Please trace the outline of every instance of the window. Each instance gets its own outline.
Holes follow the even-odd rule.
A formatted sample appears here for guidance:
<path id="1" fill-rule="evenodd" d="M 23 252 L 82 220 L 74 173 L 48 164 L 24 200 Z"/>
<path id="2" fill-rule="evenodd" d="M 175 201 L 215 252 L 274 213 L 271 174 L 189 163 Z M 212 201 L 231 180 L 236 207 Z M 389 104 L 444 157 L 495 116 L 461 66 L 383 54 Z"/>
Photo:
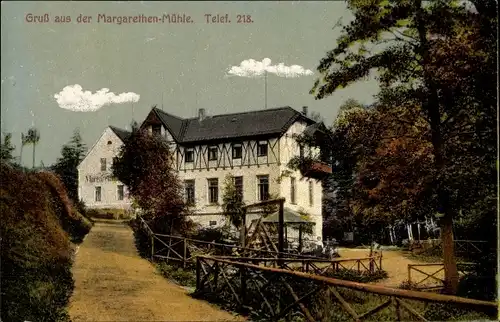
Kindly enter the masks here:
<path id="1" fill-rule="evenodd" d="M 185 156 L 185 162 L 194 162 L 194 149 L 186 149 Z"/>
<path id="2" fill-rule="evenodd" d="M 195 180 L 186 180 L 185 183 L 185 195 L 186 203 L 189 205 L 194 205 L 195 203 Z"/>
<path id="3" fill-rule="evenodd" d="M 218 149 L 217 146 L 210 146 L 208 150 L 208 157 L 209 161 L 212 161 L 217 160 Z"/>
<path id="4" fill-rule="evenodd" d="M 161 135 L 161 125 L 152 125 L 152 133 L 155 135 Z"/>
<path id="5" fill-rule="evenodd" d="M 233 144 L 232 149 L 232 158 L 235 159 L 241 159 L 242 157 L 242 145 L 240 144 Z"/>
<path id="6" fill-rule="evenodd" d="M 214 179 L 208 179 L 209 197 L 209 202 L 210 204 L 214 204 L 218 203 L 218 179 L 216 178 Z"/>
<path id="7" fill-rule="evenodd" d="M 293 204 L 297 203 L 296 202 L 296 178 L 294 177 L 290 177 L 291 181 L 290 202 Z"/>
<path id="8" fill-rule="evenodd" d="M 258 197 L 259 201 L 263 201 L 268 199 L 269 197 L 269 176 L 265 175 L 261 176 L 259 176 L 257 177 L 258 181 Z"/>
<path id="9" fill-rule="evenodd" d="M 243 199 L 243 177 L 241 176 L 237 176 L 239 177 L 233 177 L 235 187 L 237 194 L 241 197 L 239 198 Z"/>
<path id="10" fill-rule="evenodd" d="M 311 181 L 309 181 L 309 205 L 312 206 L 313 206 L 313 182 Z"/>
<path id="11" fill-rule="evenodd" d="M 124 198 L 124 186 L 122 185 L 118 185 L 117 188 L 117 192 L 118 200 L 123 200 Z"/>
<path id="12" fill-rule="evenodd" d="M 299 149 L 300 153 L 299 151 L 300 158 L 303 158 L 304 156 L 304 146 L 300 145 Z"/>
<path id="13" fill-rule="evenodd" d="M 210 221 L 209 224 L 210 226 L 214 226 L 218 224 L 217 223 L 216 221 Z"/>
<path id="14" fill-rule="evenodd" d="M 106 171 L 107 167 L 106 158 L 101 158 L 100 161 L 100 165 L 101 171 Z"/>
<path id="15" fill-rule="evenodd" d="M 95 187 L 95 200 L 96 202 L 100 202 L 101 200 L 101 188 L 102 187 L 99 186 Z"/>
<path id="16" fill-rule="evenodd" d="M 111 145 L 112 143 L 112 141 L 109 141 L 108 140 L 107 145 Z"/>
<path id="17" fill-rule="evenodd" d="M 263 141 L 260 141 L 258 145 L 258 155 L 259 157 L 263 156 L 267 156 L 268 152 L 268 146 L 267 142 Z"/>

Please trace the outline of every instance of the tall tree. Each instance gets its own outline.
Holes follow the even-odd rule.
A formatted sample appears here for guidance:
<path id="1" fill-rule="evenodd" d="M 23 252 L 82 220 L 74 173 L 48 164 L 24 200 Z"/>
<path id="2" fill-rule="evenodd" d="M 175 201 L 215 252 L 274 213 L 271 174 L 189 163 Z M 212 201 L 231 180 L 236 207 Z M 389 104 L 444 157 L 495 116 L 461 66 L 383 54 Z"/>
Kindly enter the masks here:
<path id="1" fill-rule="evenodd" d="M 85 156 L 86 150 L 86 145 L 84 144 L 80 134 L 79 129 L 75 129 L 69 142 L 64 145 L 61 150 L 61 157 L 57 159 L 56 163 L 53 167 L 53 169 L 60 177 L 64 183 L 68 192 L 69 197 L 74 201 L 78 201 L 78 172 L 77 168 L 78 166 Z"/>
<path id="2" fill-rule="evenodd" d="M 490 124 L 495 114 L 486 115 L 495 107 L 492 99 L 483 99 L 475 94 L 479 92 L 479 79 L 486 84 L 488 93 L 492 91 L 496 80 L 494 61 L 496 34 L 496 1 L 472 1 L 475 11 L 467 7 L 468 3 L 453 1 L 430 1 L 424 5 L 421 0 L 392 1 L 382 0 L 352 0 L 347 3 L 356 18 L 344 28 L 336 47 L 321 60 L 318 70 L 322 75 L 311 91 L 317 99 L 321 99 L 344 87 L 368 75 L 371 70 L 378 70 L 381 89 L 379 98 L 385 109 L 403 108 L 412 109 L 427 121 L 428 127 L 428 137 L 432 152 L 431 201 L 435 212 L 440 213 L 445 274 L 445 288 L 448 293 L 455 293 L 458 285 L 458 275 L 454 253 L 452 221 L 456 208 L 455 203 L 460 203 L 456 185 L 453 185 L 447 171 L 454 163 L 449 152 L 454 144 L 449 144 L 452 138 L 462 131 L 465 123 L 477 129 Z M 470 35 L 468 43 L 478 54 L 472 56 L 461 50 L 463 60 L 458 64 L 444 60 L 444 47 L 460 37 L 468 38 L 463 34 Z M 469 86 L 463 86 L 455 77 L 460 76 Z M 440 65 L 442 74 L 435 74 Z M 445 82 L 446 75 L 454 82 Z M 471 116 L 475 122 L 470 122 Z"/>
<path id="3" fill-rule="evenodd" d="M 28 135 L 24 133 L 21 133 L 21 144 L 20 151 L 19 162 L 22 167 L 22 161 L 24 146 L 28 144 L 29 144 Z"/>
<path id="4" fill-rule="evenodd" d="M 126 139 L 120 151 L 113 164 L 113 175 L 127 186 L 130 194 L 145 213 L 147 218 L 155 226 L 156 230 L 168 233 L 184 233 L 192 227 L 192 223 L 188 218 L 190 211 L 184 199 L 183 187 L 173 166 L 173 155 L 164 139 L 139 130 L 132 133 L 130 137 Z"/>
<path id="5" fill-rule="evenodd" d="M 27 135 L 23 137 L 26 144 L 32 144 L 33 148 L 32 160 L 33 160 L 32 164 L 32 168 L 36 167 L 35 166 L 36 154 L 36 146 L 39 142 L 40 138 L 40 134 L 38 130 L 34 127 L 33 127 L 28 130 Z"/>
<path id="6" fill-rule="evenodd" d="M 243 237 L 245 233 L 244 227 L 245 223 L 243 222 L 245 211 L 243 207 L 245 206 L 241 192 L 237 190 L 234 177 L 229 173 L 224 180 L 222 202 L 223 215 L 225 216 L 230 224 L 239 229 Z"/>
<path id="7" fill-rule="evenodd" d="M 11 142 L 12 138 L 12 134 L 10 133 L 5 133 L 3 136 L 3 142 L 1 142 L 0 149 L 0 160 L 8 163 L 12 163 L 15 159 L 13 155 L 15 148 Z"/>

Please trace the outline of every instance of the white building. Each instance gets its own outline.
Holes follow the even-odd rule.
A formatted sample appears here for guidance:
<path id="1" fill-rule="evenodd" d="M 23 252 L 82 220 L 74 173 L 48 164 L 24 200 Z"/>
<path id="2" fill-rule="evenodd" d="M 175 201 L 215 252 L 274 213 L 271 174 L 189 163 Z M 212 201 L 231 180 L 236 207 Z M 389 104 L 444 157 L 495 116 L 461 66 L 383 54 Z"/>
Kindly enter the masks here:
<path id="1" fill-rule="evenodd" d="M 169 142 L 174 153 L 175 165 L 181 179 L 185 185 L 185 198 L 192 204 L 196 214 L 193 219 L 204 226 L 221 226 L 225 220 L 221 213 L 221 207 L 224 181 L 227 175 L 233 176 L 246 204 L 250 204 L 267 199 L 271 194 L 286 198 L 285 207 L 293 211 L 308 213 L 315 224 L 313 231 L 313 236 L 322 238 L 322 189 L 321 182 L 310 178 L 304 177 L 300 171 L 292 171 L 286 166 L 291 158 L 305 152 L 296 142 L 294 135 L 303 133 L 306 128 L 310 132 L 317 130 L 319 125 L 307 117 L 307 107 L 300 113 L 289 107 L 284 107 L 257 111 L 211 116 L 207 116 L 204 109 L 200 109 L 198 117 L 185 119 L 170 114 L 156 108 L 152 109 L 140 127 L 152 134 L 160 135 Z M 117 141 L 120 136 L 116 134 L 117 128 L 108 128 L 80 166 L 81 197 L 90 206 L 102 205 L 108 207 L 115 205 L 125 206 L 125 200 L 117 200 L 116 188 L 120 183 L 98 183 L 85 180 L 89 174 L 97 175 L 100 171 L 101 159 L 112 160 L 119 148 L 110 137 Z M 247 222 L 260 215 L 251 211 L 247 217 Z M 101 201 L 96 201 L 98 188 L 101 187 Z"/>
<path id="2" fill-rule="evenodd" d="M 128 196 L 127 189 L 121 182 L 117 181 L 113 178 L 111 169 L 113 158 L 117 156 L 125 139 L 130 133 L 124 130 L 111 126 L 109 126 L 89 151 L 78 167 L 79 189 L 79 199 L 83 200 L 88 208 L 110 208 L 129 209 L 131 205 L 131 201 Z"/>

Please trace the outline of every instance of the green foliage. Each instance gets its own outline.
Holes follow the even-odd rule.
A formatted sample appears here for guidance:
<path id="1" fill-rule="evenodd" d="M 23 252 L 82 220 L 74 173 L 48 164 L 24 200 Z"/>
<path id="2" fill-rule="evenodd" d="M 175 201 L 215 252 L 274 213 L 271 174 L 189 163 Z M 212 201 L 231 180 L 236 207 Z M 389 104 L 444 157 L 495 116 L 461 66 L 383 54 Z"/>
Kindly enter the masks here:
<path id="1" fill-rule="evenodd" d="M 388 277 L 388 273 L 383 270 L 377 270 L 373 272 L 365 271 L 361 271 L 359 274 L 358 271 L 354 269 L 341 269 L 334 271 L 331 270 L 326 271 L 324 275 L 328 277 L 350 281 L 362 283 L 368 283 L 378 281 L 384 279 Z"/>
<path id="2" fill-rule="evenodd" d="M 119 219 L 130 219 L 131 216 L 130 211 L 123 209 L 107 208 L 104 208 L 100 209 L 91 209 L 87 211 L 89 217 L 93 218 L 104 219 L 110 219 L 114 220 Z"/>
<path id="3" fill-rule="evenodd" d="M 241 227 L 243 221 L 243 217 L 245 213 L 243 198 L 242 194 L 238 191 L 235 185 L 234 178 L 231 174 L 228 174 L 224 180 L 223 193 L 222 199 L 223 199 L 222 207 L 223 211 L 223 215 L 228 219 L 231 224 L 238 228 Z"/>
<path id="4" fill-rule="evenodd" d="M 149 135 L 144 131 L 133 131 L 130 137 L 126 140 L 113 164 L 113 175 L 128 187 L 130 194 L 138 205 L 144 212 L 145 219 L 150 220 L 151 226 L 156 233 L 186 233 L 192 228 L 193 224 L 188 218 L 190 211 L 184 200 L 184 193 L 182 185 L 173 166 L 173 155 L 164 139 L 153 135 Z"/>
<path id="5" fill-rule="evenodd" d="M 91 227 L 90 223 L 73 209 L 62 184 L 57 177 L 49 173 L 33 173 L 20 171 L 2 162 L 0 169 L 2 181 L 0 188 L 0 249 L 2 262 L 1 268 L 1 321 L 70 321 L 66 308 L 74 286 L 70 268 L 73 251 L 70 240 L 79 241 Z"/>
<path id="6" fill-rule="evenodd" d="M 173 280 L 183 286 L 196 287 L 196 273 L 192 270 L 185 270 L 179 267 L 174 266 L 163 263 L 158 263 L 157 266 L 158 271 L 165 277 Z"/>
<path id="7" fill-rule="evenodd" d="M 15 158 L 12 153 L 14 152 L 15 148 L 11 141 L 12 141 L 12 135 L 11 133 L 7 133 L 3 135 L 3 142 L 0 143 L 0 161 L 11 163 L 15 160 Z"/>
<path id="8" fill-rule="evenodd" d="M 77 167 L 84 158 L 86 153 L 86 147 L 80 135 L 79 129 L 76 129 L 73 134 L 69 142 L 62 147 L 61 152 L 61 157 L 56 162 L 53 169 L 62 179 L 70 197 L 73 200 L 78 200 L 78 171 Z"/>
<path id="9" fill-rule="evenodd" d="M 341 114 L 335 125 L 334 145 L 329 148 L 341 157 L 335 163 L 337 180 L 346 183 L 338 191 L 342 198 L 339 217 L 359 216 L 365 222 L 391 222 L 397 219 L 412 220 L 430 213 L 440 212 L 444 215 L 441 222 L 445 239 L 452 240 L 451 218 L 460 212 L 466 216 L 494 217 L 495 204 L 488 208 L 480 205 L 489 200 L 495 200 L 496 126 L 497 70 L 496 66 L 497 50 L 497 2 L 492 0 L 466 2 L 452 1 L 365 1 L 353 0 L 348 2 L 355 19 L 343 28 L 336 47 L 321 60 L 317 70 L 322 74 L 310 92 L 319 100 L 377 71 L 381 89 L 376 106 L 366 110 L 356 108 Z M 457 278 L 452 249 L 443 249 L 450 291 L 455 288 Z M 466 5 L 472 5 L 475 10 L 470 10 Z"/>

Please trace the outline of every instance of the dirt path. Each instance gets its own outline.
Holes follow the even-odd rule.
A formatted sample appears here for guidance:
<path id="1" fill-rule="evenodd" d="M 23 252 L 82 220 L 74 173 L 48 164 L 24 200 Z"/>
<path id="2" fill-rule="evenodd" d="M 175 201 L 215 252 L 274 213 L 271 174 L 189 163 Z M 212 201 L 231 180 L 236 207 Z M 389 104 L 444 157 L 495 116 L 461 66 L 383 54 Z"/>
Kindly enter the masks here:
<path id="1" fill-rule="evenodd" d="M 375 284 L 390 287 L 398 287 L 404 281 L 408 280 L 408 264 L 424 264 L 424 263 L 407 258 L 402 251 L 396 250 L 384 250 L 382 254 L 383 261 L 382 262 L 382 268 L 388 272 L 388 278 L 378 282 L 373 283 Z M 355 249 L 341 248 L 339 252 L 342 258 L 358 258 L 367 257 L 369 254 L 369 249 Z M 412 281 L 417 282 L 423 280 L 426 276 L 423 274 L 416 271 L 411 271 Z M 417 267 L 422 271 L 431 274 L 439 270 L 441 267 L 433 266 L 425 266 L 423 267 Z M 429 279 L 421 285 L 438 285 L 435 280 Z M 442 271 L 435 275 L 435 276 L 442 279 L 444 276 L 444 272 Z"/>
<path id="2" fill-rule="evenodd" d="M 134 238 L 131 230 L 126 224 L 107 222 L 97 222 L 88 236 L 78 250 L 73 268 L 73 274 L 75 281 L 75 290 L 71 299 L 69 312 L 73 321 L 228 321 L 243 321 L 242 317 L 235 317 L 229 313 L 218 309 L 206 302 L 191 298 L 184 289 L 174 284 L 157 274 L 153 265 L 138 256 L 134 243 Z"/>

